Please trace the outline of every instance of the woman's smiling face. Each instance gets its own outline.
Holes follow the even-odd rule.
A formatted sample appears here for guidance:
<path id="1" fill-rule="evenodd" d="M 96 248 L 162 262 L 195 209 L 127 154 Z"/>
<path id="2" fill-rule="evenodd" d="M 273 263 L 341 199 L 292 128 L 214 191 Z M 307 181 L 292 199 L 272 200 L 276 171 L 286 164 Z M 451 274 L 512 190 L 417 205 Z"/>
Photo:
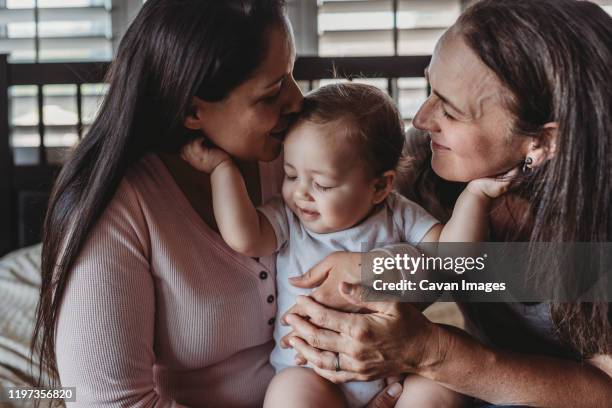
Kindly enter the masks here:
<path id="1" fill-rule="evenodd" d="M 206 137 L 215 145 L 237 159 L 246 160 L 271 161 L 280 154 L 282 147 L 282 139 L 289 123 L 290 115 L 300 110 L 303 98 L 301 92 L 292 75 L 295 58 L 295 48 L 289 22 L 268 28 L 267 50 L 262 63 L 248 79 L 237 87 L 224 99 L 218 102 L 210 102 L 194 98 L 196 112 L 191 126 L 187 125 L 193 129 L 201 129 Z"/>
<path id="2" fill-rule="evenodd" d="M 503 173 L 520 164 L 526 155 L 529 139 L 512 134 L 513 119 L 504 102 L 511 96 L 490 69 L 486 66 L 468 46 L 460 35 L 453 32 L 452 27 L 437 45 L 426 73 L 427 78 L 431 86 L 431 94 L 421 107 L 412 122 L 416 128 L 427 131 L 431 135 L 432 168 L 438 175 L 447 180 L 466 182 L 474 179 Z"/>

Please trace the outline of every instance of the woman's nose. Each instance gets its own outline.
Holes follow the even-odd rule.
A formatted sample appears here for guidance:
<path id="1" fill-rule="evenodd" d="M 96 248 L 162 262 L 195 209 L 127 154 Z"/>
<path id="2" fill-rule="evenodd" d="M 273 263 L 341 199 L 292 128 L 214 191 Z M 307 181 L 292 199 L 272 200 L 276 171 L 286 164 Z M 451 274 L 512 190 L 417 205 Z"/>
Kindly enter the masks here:
<path id="1" fill-rule="evenodd" d="M 435 118 L 434 104 L 432 103 L 431 96 L 423 103 L 418 111 L 414 117 L 412 123 L 414 127 L 420 130 L 434 132 L 440 132 L 439 126 Z"/>
<path id="2" fill-rule="evenodd" d="M 294 113 L 301 111 L 303 100 L 303 95 L 298 85 L 293 76 L 290 76 L 289 81 L 287 85 L 286 96 L 283 106 L 282 113 L 286 115 Z"/>

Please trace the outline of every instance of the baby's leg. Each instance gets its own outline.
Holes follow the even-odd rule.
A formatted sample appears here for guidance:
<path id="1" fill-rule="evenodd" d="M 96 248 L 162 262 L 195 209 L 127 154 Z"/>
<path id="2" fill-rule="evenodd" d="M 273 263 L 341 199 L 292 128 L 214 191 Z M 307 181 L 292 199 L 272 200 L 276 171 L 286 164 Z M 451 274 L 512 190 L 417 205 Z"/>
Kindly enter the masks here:
<path id="1" fill-rule="evenodd" d="M 305 407 L 337 407 L 341 408 L 345 407 L 344 397 L 339 387 L 316 374 L 313 370 L 302 367 L 292 367 L 283 370 L 273 378 L 266 392 L 264 403 L 265 408 Z"/>
<path id="2" fill-rule="evenodd" d="M 457 408 L 467 406 L 470 399 L 462 395 L 444 387 L 434 381 L 415 375 L 410 375 L 404 380 L 402 393 L 396 405 L 396 408 L 411 408 L 415 407 L 422 408 L 446 407 L 451 408 Z"/>

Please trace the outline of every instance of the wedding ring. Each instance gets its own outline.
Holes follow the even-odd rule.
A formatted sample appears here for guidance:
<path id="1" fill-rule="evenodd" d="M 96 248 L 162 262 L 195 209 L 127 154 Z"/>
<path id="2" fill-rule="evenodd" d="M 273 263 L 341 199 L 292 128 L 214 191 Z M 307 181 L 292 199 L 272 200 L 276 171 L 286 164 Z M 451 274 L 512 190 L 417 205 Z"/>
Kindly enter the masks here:
<path id="1" fill-rule="evenodd" d="M 336 353 L 336 363 L 335 370 L 336 372 L 341 371 L 340 362 L 340 357 L 339 353 Z"/>

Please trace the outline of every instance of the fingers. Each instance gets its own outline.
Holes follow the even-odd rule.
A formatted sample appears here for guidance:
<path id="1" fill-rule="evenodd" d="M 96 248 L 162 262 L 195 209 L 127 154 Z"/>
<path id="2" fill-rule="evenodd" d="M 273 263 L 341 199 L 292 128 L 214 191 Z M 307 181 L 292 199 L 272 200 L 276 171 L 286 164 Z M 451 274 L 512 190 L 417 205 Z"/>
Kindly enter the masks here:
<path id="1" fill-rule="evenodd" d="M 335 371 L 336 363 L 336 353 L 328 351 L 319 350 L 311 346 L 302 339 L 298 337 L 290 337 L 289 342 L 296 352 L 303 356 L 304 359 L 314 366 Z"/>
<path id="2" fill-rule="evenodd" d="M 205 138 L 197 138 L 190 142 L 181 149 L 181 158 L 197 169 L 203 171 L 210 171 L 209 166 L 207 162 L 210 159 L 211 153 L 210 149 L 204 147 Z"/>
<path id="3" fill-rule="evenodd" d="M 287 311 L 282 315 L 281 320 L 282 324 L 286 326 L 288 323 L 286 319 L 289 314 L 296 314 L 304 316 L 304 315 L 296 304 Z"/>
<path id="4" fill-rule="evenodd" d="M 502 179 L 507 180 L 509 181 L 513 179 L 519 174 L 520 170 L 518 166 L 513 168 L 501 176 Z"/>
<path id="5" fill-rule="evenodd" d="M 330 254 L 324 259 L 301 276 L 289 278 L 291 284 L 300 288 L 313 288 L 320 285 L 327 277 L 329 272 L 333 267 L 335 262 L 334 254 Z"/>
<path id="6" fill-rule="evenodd" d="M 297 366 L 298 365 L 302 366 L 306 364 L 307 364 L 307 360 L 298 352 L 297 351 L 294 359 Z"/>
<path id="7" fill-rule="evenodd" d="M 184 146 L 181 150 L 181 158 L 186 161 L 190 163 L 197 161 L 198 158 L 196 150 L 203 142 L 205 138 L 197 138 Z M 201 155 L 201 150 L 199 152 Z"/>
<path id="8" fill-rule="evenodd" d="M 326 379 L 336 384 L 345 383 L 351 381 L 366 381 L 364 376 L 355 373 L 342 371 L 328 370 L 322 369 L 318 367 L 314 366 L 312 368 L 317 374 Z"/>
<path id="9" fill-rule="evenodd" d="M 319 328 L 301 317 L 296 315 L 289 315 L 287 319 L 294 330 L 293 335 L 302 338 L 311 346 L 315 348 L 335 352 L 347 349 L 348 346 L 341 335 L 333 331 Z"/>
<path id="10" fill-rule="evenodd" d="M 396 303 L 391 299 L 388 301 L 367 301 L 369 290 L 364 286 L 357 284 L 352 284 L 345 282 L 341 282 L 339 289 L 340 293 L 350 302 L 360 307 L 368 309 L 374 312 L 378 312 L 386 314 L 395 314 L 394 310 Z"/>
<path id="11" fill-rule="evenodd" d="M 348 333 L 355 320 L 355 315 L 352 313 L 341 312 L 324 306 L 308 296 L 298 296 L 296 299 L 296 305 L 289 310 L 295 311 L 292 313 L 302 316 L 307 317 L 310 322 L 318 327 L 343 333 Z M 282 316 L 287 320 L 289 313 Z"/>
<path id="12" fill-rule="evenodd" d="M 367 406 L 367 408 L 393 408 L 401 395 L 403 388 L 399 382 L 396 382 L 389 385 L 373 398 Z"/>
<path id="13" fill-rule="evenodd" d="M 296 336 L 295 330 L 294 332 L 293 330 L 287 334 L 280 339 L 279 344 L 280 342 L 280 347 L 285 349 L 291 347 L 290 343 L 290 339 Z"/>
<path id="14" fill-rule="evenodd" d="M 368 374 L 367 367 L 350 356 L 342 353 L 337 353 L 324 350 L 320 350 L 311 346 L 302 339 L 298 337 L 294 337 L 290 339 L 290 343 L 296 352 L 302 356 L 309 363 L 315 368 L 336 373 L 344 372 L 347 378 L 356 379 L 358 376 L 363 382 Z M 337 356 L 340 358 L 339 363 L 341 370 L 336 372 Z"/>

